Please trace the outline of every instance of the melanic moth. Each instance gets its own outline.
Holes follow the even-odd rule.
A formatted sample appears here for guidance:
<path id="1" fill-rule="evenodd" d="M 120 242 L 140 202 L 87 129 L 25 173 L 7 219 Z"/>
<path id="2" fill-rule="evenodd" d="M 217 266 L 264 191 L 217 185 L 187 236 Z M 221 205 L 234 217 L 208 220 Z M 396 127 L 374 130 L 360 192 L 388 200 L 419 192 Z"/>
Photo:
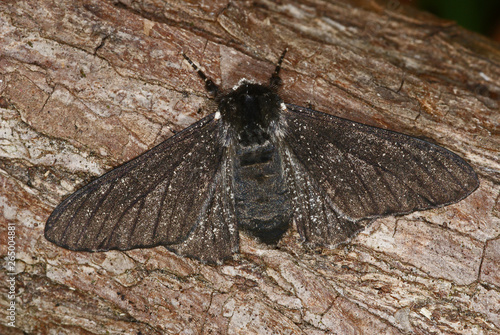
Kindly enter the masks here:
<path id="1" fill-rule="evenodd" d="M 207 90 L 217 102 L 217 111 L 197 122 L 138 157 L 105 174 L 65 199 L 53 212 L 46 223 L 45 237 L 50 241 L 69 250 L 91 251 L 124 250 L 162 246 L 178 254 L 209 262 L 220 262 L 239 251 L 239 230 L 246 231 L 263 242 L 275 244 L 292 225 L 304 242 L 317 246 L 333 246 L 351 239 L 371 221 L 378 217 L 408 213 L 447 205 L 465 198 L 477 188 L 479 183 L 475 172 L 462 158 L 444 148 L 404 134 L 369 126 L 291 104 L 285 104 L 277 93 L 281 81 L 279 74 L 285 49 L 267 86 L 244 81 L 230 92 L 224 94 L 188 57 L 184 56 L 204 81 Z"/>

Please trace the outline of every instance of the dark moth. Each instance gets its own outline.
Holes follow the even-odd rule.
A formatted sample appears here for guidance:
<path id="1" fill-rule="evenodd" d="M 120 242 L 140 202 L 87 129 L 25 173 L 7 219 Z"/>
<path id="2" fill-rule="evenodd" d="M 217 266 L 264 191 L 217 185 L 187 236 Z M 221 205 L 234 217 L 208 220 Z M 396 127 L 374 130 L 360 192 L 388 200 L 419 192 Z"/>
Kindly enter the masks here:
<path id="1" fill-rule="evenodd" d="M 207 89 L 214 97 L 218 105 L 218 110 L 138 157 L 109 172 L 71 195 L 57 207 L 48 219 L 45 229 L 45 237 L 59 246 L 72 250 L 91 251 L 124 250 L 162 245 L 175 253 L 209 262 L 220 262 L 239 250 L 239 230 L 244 230 L 266 243 L 275 244 L 292 225 L 305 243 L 321 246 L 332 246 L 350 240 L 374 218 L 443 206 L 462 200 L 477 188 L 479 182 L 473 169 L 457 155 L 439 146 L 398 133 L 365 125 L 294 105 L 284 103 L 276 92 L 282 80 L 278 77 L 284 52 L 268 86 L 242 81 L 238 87 L 225 95 L 185 56 L 204 81 Z"/>

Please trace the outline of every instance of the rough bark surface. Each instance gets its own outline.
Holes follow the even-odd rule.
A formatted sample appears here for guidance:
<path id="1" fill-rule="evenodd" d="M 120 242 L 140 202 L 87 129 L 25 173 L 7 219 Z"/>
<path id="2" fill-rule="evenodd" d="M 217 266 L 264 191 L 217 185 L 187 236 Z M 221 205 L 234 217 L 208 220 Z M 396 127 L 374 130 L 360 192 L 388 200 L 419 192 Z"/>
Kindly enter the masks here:
<path id="1" fill-rule="evenodd" d="M 221 1 L 113 0 L 4 1 L 0 2 L 0 256 L 7 257 L 8 225 L 15 228 L 16 275 L 0 274 L 0 334 L 440 334 L 500 334 L 500 112 L 500 46 L 453 23 L 402 7 L 397 2 L 296 0 Z M 465 200 L 445 208 L 378 220 L 344 248 L 314 253 L 303 248 L 294 234 L 289 235 L 278 249 L 271 250 L 242 235 L 240 258 L 220 266 L 211 266 L 174 255 L 161 247 L 127 252 L 87 253 L 71 252 L 51 244 L 42 237 L 45 220 L 61 199 L 100 174 L 139 154 L 214 110 L 200 80 L 180 57 L 183 50 L 223 87 L 232 87 L 241 77 L 267 82 L 278 56 L 287 45 L 289 49 L 282 74 L 284 100 L 350 119 L 424 138 L 450 149 L 468 160 L 480 176 L 481 187 Z M 8 327 L 10 279 L 15 278 L 15 327 Z"/>

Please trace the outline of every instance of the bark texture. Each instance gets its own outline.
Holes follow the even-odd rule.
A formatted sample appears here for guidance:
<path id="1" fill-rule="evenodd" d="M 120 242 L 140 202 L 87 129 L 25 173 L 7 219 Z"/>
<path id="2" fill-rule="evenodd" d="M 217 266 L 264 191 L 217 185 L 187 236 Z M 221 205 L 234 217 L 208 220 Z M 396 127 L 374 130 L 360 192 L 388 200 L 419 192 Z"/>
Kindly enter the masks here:
<path id="1" fill-rule="evenodd" d="M 336 1 L 307 0 L 259 1 L 61 0 L 3 0 L 0 9 L 0 256 L 8 256 L 8 225 L 15 228 L 16 275 L 0 274 L 0 334 L 475 334 L 500 334 L 500 111 L 500 45 L 450 23 L 390 2 L 362 0 Z M 345 247 L 316 253 L 303 248 L 294 234 L 288 235 L 279 249 L 269 250 L 242 235 L 240 258 L 220 266 L 210 266 L 172 254 L 161 247 L 127 252 L 87 253 L 69 252 L 50 243 L 42 237 L 45 220 L 59 201 L 89 180 L 147 150 L 172 134 L 213 111 L 201 81 L 181 59 L 184 51 L 223 87 L 230 88 L 243 77 L 260 82 L 267 81 L 282 50 L 289 46 L 284 64 L 282 97 L 286 101 L 372 125 L 422 137 L 456 152 L 470 162 L 480 177 L 481 187 L 460 203 L 439 209 L 378 220 Z M 8 327 L 10 278 L 15 278 L 15 327 Z"/>

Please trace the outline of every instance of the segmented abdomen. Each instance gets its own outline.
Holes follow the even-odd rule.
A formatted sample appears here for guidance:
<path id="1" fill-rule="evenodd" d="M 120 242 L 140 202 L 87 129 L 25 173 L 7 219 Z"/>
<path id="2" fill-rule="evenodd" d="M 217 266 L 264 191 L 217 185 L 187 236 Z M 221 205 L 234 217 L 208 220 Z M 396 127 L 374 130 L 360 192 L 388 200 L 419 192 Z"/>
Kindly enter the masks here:
<path id="1" fill-rule="evenodd" d="M 239 228 L 248 231 L 265 243 L 276 243 L 288 228 L 291 216 L 291 207 L 288 188 L 283 175 L 282 161 L 275 146 L 268 140 L 261 144 L 255 144 L 248 146 L 239 145 L 236 150 L 236 157 L 234 165 L 234 176 L 236 211 Z"/>

